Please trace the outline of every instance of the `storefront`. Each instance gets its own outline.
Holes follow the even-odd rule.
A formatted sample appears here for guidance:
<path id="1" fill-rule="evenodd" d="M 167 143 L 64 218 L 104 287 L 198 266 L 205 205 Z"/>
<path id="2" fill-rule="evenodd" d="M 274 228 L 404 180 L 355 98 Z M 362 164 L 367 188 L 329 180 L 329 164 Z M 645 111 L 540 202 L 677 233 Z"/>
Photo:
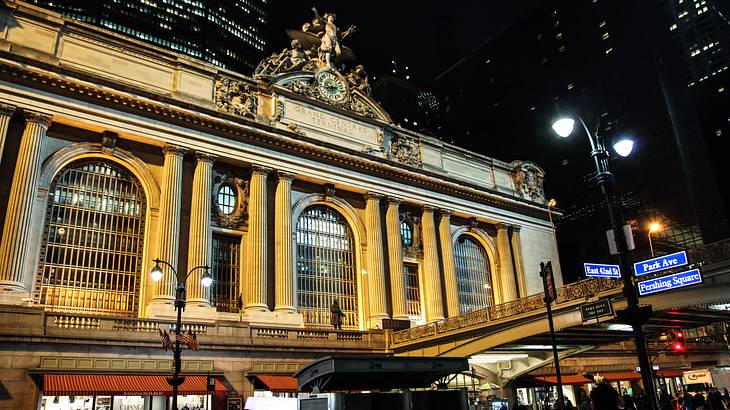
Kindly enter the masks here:
<path id="1" fill-rule="evenodd" d="M 38 383 L 41 393 L 38 410 L 167 410 L 171 404 L 172 388 L 167 382 L 167 377 L 162 375 L 98 374 L 43 374 L 34 376 Z M 225 398 L 227 390 L 218 378 L 199 375 L 185 376 L 185 380 L 179 388 L 178 399 L 178 410 L 225 410 Z"/>

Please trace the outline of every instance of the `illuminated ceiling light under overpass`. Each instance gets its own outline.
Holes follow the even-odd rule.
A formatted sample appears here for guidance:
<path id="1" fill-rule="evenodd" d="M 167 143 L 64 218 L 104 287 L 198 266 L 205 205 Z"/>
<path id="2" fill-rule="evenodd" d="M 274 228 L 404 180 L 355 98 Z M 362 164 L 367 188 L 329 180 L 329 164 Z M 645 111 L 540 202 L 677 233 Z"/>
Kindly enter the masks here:
<path id="1" fill-rule="evenodd" d="M 468 359 L 469 363 L 476 364 L 488 364 L 511 360 L 516 359 L 523 359 L 529 356 L 526 354 L 512 354 L 506 353 L 504 354 L 478 354 L 472 356 Z"/>
<path id="2" fill-rule="evenodd" d="M 608 330 L 617 331 L 622 331 L 629 332 L 633 331 L 633 330 L 632 326 L 625 324 L 609 324 L 607 328 Z"/>

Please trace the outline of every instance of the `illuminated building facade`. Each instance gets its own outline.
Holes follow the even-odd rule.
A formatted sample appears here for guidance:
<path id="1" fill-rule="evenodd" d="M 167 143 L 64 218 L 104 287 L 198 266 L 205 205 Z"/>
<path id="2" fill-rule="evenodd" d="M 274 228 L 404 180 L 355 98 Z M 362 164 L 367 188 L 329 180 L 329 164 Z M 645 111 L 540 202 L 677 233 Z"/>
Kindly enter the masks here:
<path id="1" fill-rule="evenodd" d="M 269 5 L 266 0 L 103 0 L 96 1 L 74 0 L 33 0 L 32 3 L 60 13 L 64 16 L 113 31 L 122 35 L 141 40 L 176 52 L 207 61 L 217 66 L 241 72 L 251 72 L 264 54 Z"/>
<path id="2" fill-rule="evenodd" d="M 263 60 L 252 77 L 225 70 L 47 12 L 22 2 L 8 2 L 0 35 L 5 50 L 0 58 L 0 147 L 0 225 L 0 377 L 9 407 L 52 409 L 71 400 L 143 402 L 144 406 L 159 406 L 165 395 L 151 382 L 131 390 L 126 383 L 170 374 L 171 354 L 161 349 L 159 331 L 171 329 L 175 287 L 169 268 L 156 283 L 149 274 L 157 257 L 185 272 L 196 266 L 209 265 L 214 279 L 211 288 L 201 286 L 201 270 L 188 279 L 183 329 L 197 334 L 202 350 L 183 353 L 183 370 L 192 384 L 182 387 L 188 396 L 206 394 L 196 383 L 210 373 L 230 399 L 249 396 L 269 376 L 289 376 L 311 360 L 333 353 L 369 354 L 386 352 L 384 329 L 391 318 L 421 325 L 540 292 L 543 286 L 536 270 L 540 262 L 558 258 L 545 200 L 542 168 L 529 161 L 502 162 L 391 124 L 388 114 L 369 97 L 366 78 L 333 68 L 328 54 L 301 56 L 294 41 L 292 49 Z M 344 314 L 342 331 L 332 329 L 330 306 L 336 298 Z M 224 408 L 226 398 L 213 394 L 214 408 Z"/>

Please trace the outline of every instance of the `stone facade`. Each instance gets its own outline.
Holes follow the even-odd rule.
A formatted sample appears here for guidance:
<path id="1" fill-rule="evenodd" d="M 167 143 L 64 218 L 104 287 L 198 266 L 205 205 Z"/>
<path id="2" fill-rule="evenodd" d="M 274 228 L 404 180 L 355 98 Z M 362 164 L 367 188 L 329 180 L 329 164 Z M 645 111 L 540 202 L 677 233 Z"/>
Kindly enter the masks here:
<path id="1" fill-rule="evenodd" d="M 180 271 L 216 262 L 212 243 L 222 236 L 235 243 L 238 296 L 234 293 L 226 310 L 212 305 L 208 291 L 188 279 L 188 306 L 183 317 L 209 329 L 201 338 L 202 351 L 184 358 L 223 375 L 238 394 L 250 395 L 252 387 L 243 375 L 277 368 L 265 364 L 284 361 L 294 367 L 333 352 L 384 353 L 383 319 L 406 318 L 403 296 L 405 289 L 400 262 L 405 259 L 419 267 L 422 315 L 409 318 L 419 324 L 458 315 L 454 247 L 462 234 L 474 239 L 485 252 L 496 304 L 540 292 L 539 262 L 552 259 L 560 283 L 554 237 L 542 191 L 542 175 L 535 179 L 533 170 L 479 155 L 389 123 L 387 114 L 363 92 L 353 90 L 353 104 L 338 107 L 298 91 L 293 83 L 311 81 L 311 74 L 291 75 L 284 79 L 248 77 L 108 33 L 11 0 L 0 15 L 0 100 L 0 198 L 0 221 L 3 227 L 0 255 L 0 303 L 3 307 L 0 337 L 0 380 L 9 392 L 13 408 L 32 408 L 39 395 L 28 371 L 43 371 L 46 357 L 65 357 L 90 363 L 96 358 L 119 357 L 131 371 L 141 359 L 163 368 L 170 355 L 161 351 L 157 334 L 138 330 L 148 325 L 155 330 L 175 317 L 173 273 L 166 270 L 160 283 L 150 281 L 154 258 L 164 259 Z M 42 271 L 48 252 L 50 210 L 59 176 L 70 164 L 93 160 L 111 164 L 137 182 L 145 194 L 139 258 L 133 271 L 138 291 L 128 319 L 107 319 L 59 303 L 75 293 L 45 296 L 39 291 L 56 283 L 55 273 Z M 336 211 L 352 231 L 356 296 L 355 325 L 340 333 L 311 326 L 298 305 L 297 258 L 297 222 L 305 210 L 317 204 Z M 416 216 L 418 244 L 397 252 L 391 249 L 401 243 L 399 208 Z M 217 194 L 231 180 L 232 214 L 218 213 L 226 199 Z"/>

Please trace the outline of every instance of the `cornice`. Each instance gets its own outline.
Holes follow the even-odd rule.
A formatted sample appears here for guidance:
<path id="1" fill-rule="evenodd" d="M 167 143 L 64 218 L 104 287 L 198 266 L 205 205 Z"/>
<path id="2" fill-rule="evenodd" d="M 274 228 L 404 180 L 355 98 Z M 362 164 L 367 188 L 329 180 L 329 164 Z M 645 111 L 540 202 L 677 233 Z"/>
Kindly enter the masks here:
<path id="1" fill-rule="evenodd" d="M 435 172 L 390 164 L 388 160 L 367 156 L 357 151 L 244 119 L 238 116 L 221 113 L 213 109 L 193 104 L 128 86 L 110 83 L 107 79 L 85 76 L 82 80 L 80 74 L 53 66 L 33 68 L 10 61 L 0 59 L 0 80 L 18 84 L 125 112 L 198 131 L 225 137 L 231 140 L 268 148 L 287 153 L 305 156 L 318 161 L 334 164 L 366 174 L 394 180 L 503 209 L 510 210 L 542 219 L 548 220 L 547 207 L 487 188 L 451 178 Z M 42 65 L 35 61 L 24 61 L 36 66 Z M 0 56 L 8 57 L 8 53 L 0 53 Z M 17 56 L 10 55 L 15 59 L 21 59 Z"/>

